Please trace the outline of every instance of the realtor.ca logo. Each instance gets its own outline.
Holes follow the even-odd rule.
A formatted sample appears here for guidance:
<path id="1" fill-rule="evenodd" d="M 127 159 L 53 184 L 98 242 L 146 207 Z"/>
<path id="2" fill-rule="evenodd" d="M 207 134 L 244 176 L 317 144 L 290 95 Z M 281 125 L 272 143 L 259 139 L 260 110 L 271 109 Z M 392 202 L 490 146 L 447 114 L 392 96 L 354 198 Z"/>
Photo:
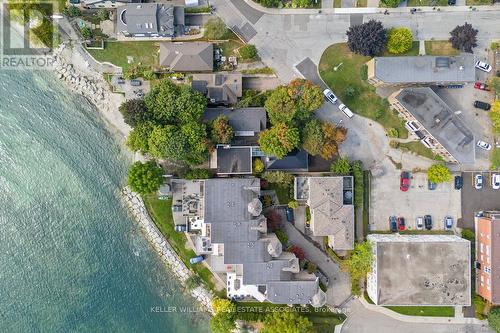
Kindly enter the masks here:
<path id="1" fill-rule="evenodd" d="M 45 1 L 39 1 L 33 2 L 26 0 L 22 1 L 0 0 L 1 4 L 1 17 L 2 21 L 1 28 L 1 55 L 0 70 L 15 69 L 51 69 L 54 62 L 52 56 L 52 51 L 56 44 L 57 34 L 57 30 L 53 20 L 54 16 L 54 2 Z"/>

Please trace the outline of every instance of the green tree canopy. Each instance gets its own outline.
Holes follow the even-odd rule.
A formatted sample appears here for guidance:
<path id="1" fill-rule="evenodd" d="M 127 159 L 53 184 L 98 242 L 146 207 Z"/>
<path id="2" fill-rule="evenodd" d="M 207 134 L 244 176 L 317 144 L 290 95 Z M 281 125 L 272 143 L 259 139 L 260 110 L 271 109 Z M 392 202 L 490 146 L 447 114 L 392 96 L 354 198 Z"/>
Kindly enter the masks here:
<path id="1" fill-rule="evenodd" d="M 219 115 L 218 117 L 211 122 L 211 135 L 213 142 L 217 144 L 217 143 L 226 144 L 230 142 L 234 135 L 233 129 L 230 125 L 227 116 L 223 115 Z"/>
<path id="2" fill-rule="evenodd" d="M 388 30 L 388 34 L 387 49 L 389 53 L 396 54 L 401 54 L 409 51 L 412 47 L 413 40 L 413 36 L 411 30 L 405 27 L 398 28 L 393 28 Z"/>
<path id="3" fill-rule="evenodd" d="M 356 243 L 354 249 L 349 258 L 348 258 L 342 262 L 342 268 L 350 273 L 352 281 L 360 281 L 366 278 L 367 273 L 371 272 L 371 266 L 373 261 L 372 244 L 366 241 L 362 243 Z"/>
<path id="4" fill-rule="evenodd" d="M 149 122 L 145 122 L 137 125 L 129 134 L 127 138 L 126 145 L 133 151 L 139 151 L 142 153 L 147 153 L 149 150 L 149 136 L 155 127 L 153 123 Z"/>
<path id="5" fill-rule="evenodd" d="M 427 171 L 427 176 L 429 181 L 435 183 L 439 183 L 448 182 L 452 180 L 452 176 L 450 170 L 443 164 L 433 164 Z"/>
<path id="6" fill-rule="evenodd" d="M 135 162 L 130 168 L 128 172 L 128 184 L 133 191 L 142 194 L 146 194 L 154 192 L 158 190 L 160 186 L 163 181 L 163 172 L 162 168 L 157 165 L 155 161 L 149 161 L 144 163 L 140 162 Z"/>
<path id="7" fill-rule="evenodd" d="M 210 170 L 206 169 L 198 168 L 194 168 L 196 169 L 192 169 L 187 172 L 184 178 L 189 180 L 198 179 L 207 179 L 211 177 L 211 175 Z"/>
<path id="8" fill-rule="evenodd" d="M 493 104 L 489 113 L 490 118 L 492 122 L 493 130 L 494 132 L 499 133 L 500 133 L 500 100 L 496 100 Z"/>
<path id="9" fill-rule="evenodd" d="M 311 321 L 306 317 L 301 315 L 296 312 L 289 311 L 281 312 L 279 311 L 268 314 L 264 322 L 264 327 L 261 332 L 264 333 L 307 333 L 311 332 L 313 325 Z"/>
<path id="10" fill-rule="evenodd" d="M 270 183 L 275 183 L 281 186 L 282 187 L 286 187 L 292 184 L 294 180 L 294 176 L 293 174 L 281 171 L 267 171 L 262 174 L 262 179 L 266 180 Z"/>
<path id="11" fill-rule="evenodd" d="M 259 144 L 262 151 L 267 154 L 275 156 L 278 158 L 283 158 L 291 151 L 295 148 L 297 148 L 300 142 L 300 134 L 297 128 L 290 127 L 283 123 L 279 123 L 274 126 L 260 133 L 259 140 Z"/>
<path id="12" fill-rule="evenodd" d="M 280 86 L 273 91 L 268 97 L 265 103 L 265 108 L 268 114 L 271 124 L 276 124 L 280 123 L 291 124 L 296 112 L 296 105 L 292 97 L 288 93 L 288 89 L 284 86 Z"/>
<path id="13" fill-rule="evenodd" d="M 500 308 L 493 308 L 489 313 L 488 318 L 488 322 L 491 328 L 496 332 L 500 332 Z"/>
<path id="14" fill-rule="evenodd" d="M 224 38 L 227 33 L 227 28 L 225 24 L 221 19 L 217 17 L 218 18 L 213 18 L 208 21 L 204 26 L 205 32 L 204 34 L 206 38 L 214 40 L 218 40 Z"/>
<path id="15" fill-rule="evenodd" d="M 125 123 L 133 127 L 148 120 L 149 116 L 144 100 L 140 99 L 132 99 L 126 101 L 120 105 L 119 110 L 123 116 Z"/>
<path id="16" fill-rule="evenodd" d="M 153 157 L 160 158 L 167 158 L 181 161 L 185 160 L 188 153 L 189 153 L 189 149 L 186 137 L 183 134 L 176 126 L 170 125 L 165 126 L 155 126 L 149 136 L 148 142 L 149 152 Z"/>
<path id="17" fill-rule="evenodd" d="M 314 119 L 306 124 L 303 131 L 303 147 L 310 155 L 315 156 L 321 153 L 324 145 L 324 136 L 320 120 Z"/>
<path id="18" fill-rule="evenodd" d="M 251 59 L 255 59 L 257 56 L 257 50 L 255 46 L 256 45 L 248 44 L 247 44 L 238 49 L 238 51 L 242 59 L 248 60 Z"/>
<path id="19" fill-rule="evenodd" d="M 212 301 L 212 305 L 215 315 L 211 318 L 210 323 L 210 327 L 212 332 L 217 333 L 230 333 L 235 327 L 236 304 L 227 299 L 221 299 L 216 297 Z"/>
<path id="20" fill-rule="evenodd" d="M 330 171 L 337 175 L 349 175 L 351 171 L 351 166 L 348 159 L 345 157 L 340 157 L 330 166 Z"/>

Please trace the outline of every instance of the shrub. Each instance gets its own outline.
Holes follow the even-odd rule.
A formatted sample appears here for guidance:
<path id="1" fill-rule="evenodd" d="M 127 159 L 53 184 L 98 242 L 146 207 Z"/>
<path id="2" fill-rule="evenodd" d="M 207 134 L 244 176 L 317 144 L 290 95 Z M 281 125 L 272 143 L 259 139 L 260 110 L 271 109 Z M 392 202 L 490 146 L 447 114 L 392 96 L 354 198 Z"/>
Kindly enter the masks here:
<path id="1" fill-rule="evenodd" d="M 150 70 L 144 70 L 142 76 L 145 78 L 143 79 L 149 80 L 153 80 L 157 78 L 156 73 L 154 71 Z"/>
<path id="2" fill-rule="evenodd" d="M 368 78 L 368 66 L 365 64 L 363 64 L 360 71 L 360 76 L 362 80 L 366 81 Z"/>
<path id="3" fill-rule="evenodd" d="M 209 39 L 216 40 L 224 38 L 228 31 L 226 26 L 222 19 L 218 18 L 212 18 L 206 23 L 204 27 L 205 29 L 205 34 L 204 32 L 205 37 Z"/>
<path id="4" fill-rule="evenodd" d="M 293 200 L 289 202 L 288 205 L 289 208 L 295 209 L 299 207 L 299 203 L 295 200 Z"/>
<path id="5" fill-rule="evenodd" d="M 451 181 L 453 177 L 452 176 L 450 170 L 443 164 L 434 164 L 427 170 L 427 174 L 428 180 L 434 183 L 440 183 L 447 182 Z"/>
<path id="6" fill-rule="evenodd" d="M 351 166 L 348 159 L 345 157 L 340 157 L 330 166 L 330 171 L 337 175 L 349 175 L 351 171 Z"/>
<path id="7" fill-rule="evenodd" d="M 402 26 L 401 28 L 393 28 L 388 31 L 388 36 L 387 49 L 389 53 L 396 54 L 401 54 L 406 52 L 410 50 L 412 46 L 413 40 L 413 36 L 411 30 Z"/>
<path id="8" fill-rule="evenodd" d="M 85 26 L 85 27 L 80 28 L 80 32 L 81 32 L 83 38 L 88 40 L 91 39 L 92 39 L 93 35 L 92 30 L 89 28 Z"/>
<path id="9" fill-rule="evenodd" d="M 500 308 L 493 308 L 490 312 L 488 316 L 488 321 L 491 328 L 495 330 L 495 332 L 500 332 Z"/>
<path id="10" fill-rule="evenodd" d="M 150 161 L 143 163 L 138 161 L 133 164 L 130 168 L 128 172 L 128 184 L 133 191 L 142 194 L 148 194 L 154 192 L 158 190 L 163 181 L 163 171 L 161 167 L 157 165 L 155 161 Z"/>
<path id="11" fill-rule="evenodd" d="M 271 183 L 275 183 L 282 187 L 286 187 L 291 185 L 293 183 L 294 179 L 294 175 L 292 174 L 281 171 L 267 171 L 262 174 L 262 178 L 266 180 Z"/>
<path id="12" fill-rule="evenodd" d="M 387 132 L 388 137 L 394 138 L 398 138 L 399 137 L 399 133 L 397 129 L 393 128 L 389 128 L 388 127 Z"/>
<path id="13" fill-rule="evenodd" d="M 380 120 L 385 114 L 385 110 L 383 109 L 377 109 L 374 116 L 376 120 Z"/>
<path id="14" fill-rule="evenodd" d="M 391 140 L 389 143 L 389 146 L 392 148 L 396 149 L 398 148 L 400 143 L 399 142 L 395 140 Z"/>
<path id="15" fill-rule="evenodd" d="M 344 97 L 347 99 L 352 99 L 358 95 L 358 90 L 353 86 L 347 86 L 344 90 Z"/>
<path id="16" fill-rule="evenodd" d="M 73 5 L 70 6 L 65 8 L 63 12 L 66 16 L 71 17 L 78 17 L 82 15 L 81 12 L 81 10 L 77 7 Z"/>
<path id="17" fill-rule="evenodd" d="M 308 273 L 312 274 L 316 272 L 317 270 L 317 265 L 311 262 L 308 262 L 307 267 L 307 269 Z"/>
<path id="18" fill-rule="evenodd" d="M 364 185 L 363 178 L 363 171 L 362 162 L 360 161 L 354 161 L 351 165 L 352 175 L 354 179 L 354 206 L 357 207 L 361 207 L 363 200 Z"/>
<path id="19" fill-rule="evenodd" d="M 286 246 L 288 243 L 288 237 L 285 232 L 281 229 L 277 229 L 276 231 L 275 229 L 275 233 L 278 239 L 279 239 L 283 246 Z"/>
<path id="20" fill-rule="evenodd" d="M 195 169 L 190 170 L 186 173 L 185 178 L 189 180 L 200 179 L 207 179 L 211 177 L 211 173 L 210 170 L 206 169 L 199 168 L 195 168 Z"/>
<path id="21" fill-rule="evenodd" d="M 299 260 L 304 260 L 305 258 L 305 254 L 304 250 L 300 247 L 295 245 L 291 245 L 287 250 L 289 252 L 294 253 Z"/>
<path id="22" fill-rule="evenodd" d="M 281 215 L 275 210 L 274 209 L 270 209 L 264 214 L 267 220 L 267 225 L 269 230 L 273 232 L 278 230 L 281 227 L 282 219 Z"/>
<path id="23" fill-rule="evenodd" d="M 249 60 L 258 58 L 257 57 L 257 50 L 255 46 L 250 44 L 247 44 L 240 48 L 238 51 L 242 59 Z"/>
<path id="24" fill-rule="evenodd" d="M 102 8 L 98 10 L 97 14 L 98 18 L 102 21 L 108 20 L 109 18 L 109 13 L 106 9 L 102 9 Z"/>
<path id="25" fill-rule="evenodd" d="M 381 0 L 381 5 L 382 3 L 383 7 L 394 7 L 392 8 L 398 7 L 401 2 L 401 0 Z"/>
<path id="26" fill-rule="evenodd" d="M 259 158 L 255 158 L 253 161 L 252 165 L 252 169 L 254 174 L 259 174 L 263 172 L 265 167 L 263 161 Z"/>

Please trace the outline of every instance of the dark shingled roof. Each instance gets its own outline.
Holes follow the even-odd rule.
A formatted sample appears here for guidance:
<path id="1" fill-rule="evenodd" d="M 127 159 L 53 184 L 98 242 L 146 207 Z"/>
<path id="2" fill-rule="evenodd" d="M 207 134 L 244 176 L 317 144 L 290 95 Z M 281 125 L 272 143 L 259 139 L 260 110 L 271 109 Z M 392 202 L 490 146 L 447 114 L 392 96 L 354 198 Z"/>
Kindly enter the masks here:
<path id="1" fill-rule="evenodd" d="M 232 147 L 218 146 L 216 151 L 217 157 L 217 173 L 222 174 L 251 174 L 252 170 L 252 156 L 251 147 Z"/>
<path id="2" fill-rule="evenodd" d="M 308 153 L 303 150 L 295 150 L 290 152 L 287 156 L 281 159 L 271 158 L 266 162 L 266 169 L 271 170 L 296 171 L 308 171 Z"/>
<path id="3" fill-rule="evenodd" d="M 182 42 L 178 43 L 170 42 L 162 42 L 160 45 L 160 57 L 159 61 L 161 66 L 168 68 L 173 71 L 189 72 L 198 71 L 213 71 L 213 44 L 206 42 Z"/>

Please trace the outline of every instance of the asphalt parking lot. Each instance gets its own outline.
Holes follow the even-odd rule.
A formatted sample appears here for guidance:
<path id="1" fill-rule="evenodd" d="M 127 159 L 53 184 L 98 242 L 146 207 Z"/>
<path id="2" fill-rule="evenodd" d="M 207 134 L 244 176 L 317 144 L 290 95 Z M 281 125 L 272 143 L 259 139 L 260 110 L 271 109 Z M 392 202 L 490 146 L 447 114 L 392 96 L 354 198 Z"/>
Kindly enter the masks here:
<path id="1" fill-rule="evenodd" d="M 373 178 L 371 186 L 370 207 L 370 230 L 389 230 L 389 218 L 391 215 L 400 216 L 405 218 L 407 230 L 416 230 L 416 219 L 418 216 L 431 215 L 433 224 L 432 230 L 444 230 L 444 216 L 450 216 L 453 218 L 455 228 L 457 219 L 461 215 L 460 195 L 460 191 L 454 189 L 453 182 L 438 184 L 436 190 L 429 190 L 427 184 L 427 177 L 425 173 L 411 173 L 410 188 L 407 192 L 402 192 L 399 187 L 400 183 L 400 171 L 396 170 L 379 177 Z"/>
<path id="2" fill-rule="evenodd" d="M 487 172 L 480 172 L 483 175 L 483 188 L 480 190 L 476 190 L 474 186 L 473 179 L 474 175 L 480 173 L 478 172 L 467 172 L 462 174 L 464 178 L 464 185 L 461 191 L 462 211 L 462 219 L 459 220 L 459 227 L 474 229 L 474 212 L 488 210 L 500 210 L 500 190 L 493 190 L 491 186 L 491 180 L 490 178 L 491 172 L 485 171 Z"/>

